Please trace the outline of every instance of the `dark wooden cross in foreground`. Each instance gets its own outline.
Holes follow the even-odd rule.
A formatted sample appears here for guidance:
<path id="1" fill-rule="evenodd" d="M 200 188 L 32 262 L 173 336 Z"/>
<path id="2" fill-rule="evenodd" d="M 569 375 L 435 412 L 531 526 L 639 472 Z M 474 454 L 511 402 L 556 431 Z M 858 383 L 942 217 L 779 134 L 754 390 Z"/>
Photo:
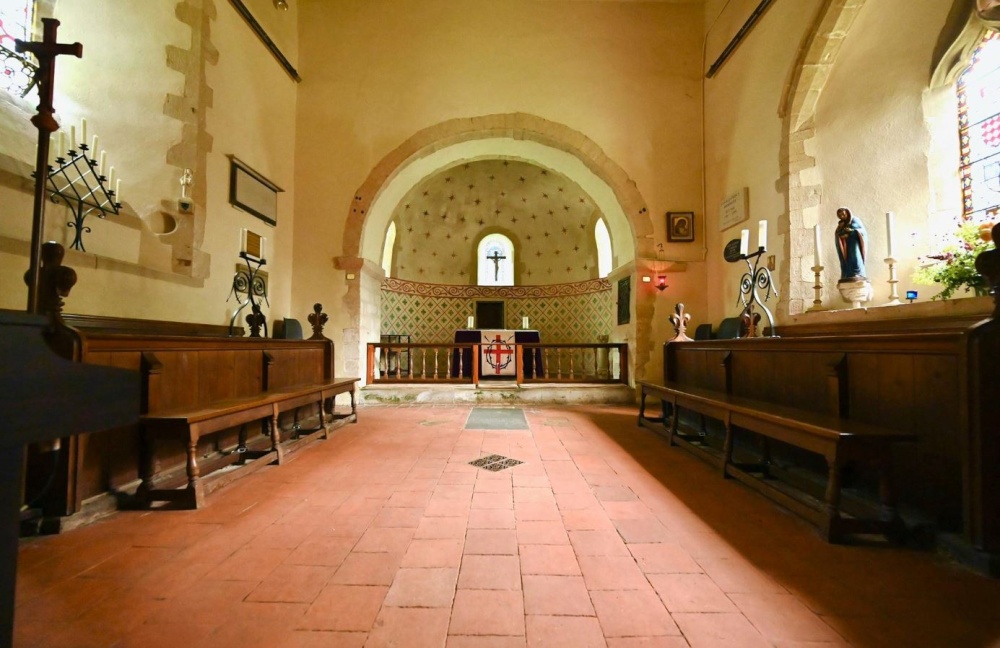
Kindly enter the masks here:
<path id="1" fill-rule="evenodd" d="M 508 258 L 500 255 L 499 251 L 494 251 L 492 256 L 487 256 L 486 258 L 494 262 L 495 266 L 495 281 L 498 280 L 499 270 L 499 262 Z"/>
<path id="2" fill-rule="evenodd" d="M 30 119 L 39 131 L 35 173 L 35 189 L 30 264 L 28 274 L 29 295 L 28 300 L 28 312 L 40 313 L 39 281 L 38 270 L 41 256 L 45 198 L 45 189 L 47 185 L 50 135 L 60 127 L 54 116 L 53 98 L 56 56 L 67 54 L 82 58 L 82 43 L 62 44 L 57 43 L 57 30 L 60 21 L 43 17 L 43 40 L 39 42 L 15 41 L 15 48 L 18 53 L 30 52 L 37 58 L 39 66 L 36 73 L 39 95 L 38 113 Z"/>

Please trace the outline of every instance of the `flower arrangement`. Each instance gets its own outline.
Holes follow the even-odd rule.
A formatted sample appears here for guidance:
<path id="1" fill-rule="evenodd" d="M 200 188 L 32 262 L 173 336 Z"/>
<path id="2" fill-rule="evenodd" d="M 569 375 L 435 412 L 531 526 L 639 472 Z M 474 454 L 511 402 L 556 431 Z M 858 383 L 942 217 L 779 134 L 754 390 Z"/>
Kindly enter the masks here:
<path id="1" fill-rule="evenodd" d="M 986 281 L 975 269 L 975 260 L 979 254 L 994 247 L 990 232 L 994 224 L 985 224 L 979 225 L 968 222 L 961 225 L 956 233 L 957 242 L 947 246 L 938 254 L 926 255 L 932 262 L 917 269 L 912 277 L 916 283 L 927 285 L 941 284 L 945 289 L 932 300 L 945 300 L 950 298 L 960 289 L 967 293 L 971 290 L 978 296 L 989 294 Z"/>

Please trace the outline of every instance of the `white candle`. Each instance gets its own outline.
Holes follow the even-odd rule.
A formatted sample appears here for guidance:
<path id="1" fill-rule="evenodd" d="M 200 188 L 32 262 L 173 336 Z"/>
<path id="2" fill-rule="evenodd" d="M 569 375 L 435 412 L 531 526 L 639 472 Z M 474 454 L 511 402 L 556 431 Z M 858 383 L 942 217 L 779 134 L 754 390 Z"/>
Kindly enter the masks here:
<path id="1" fill-rule="evenodd" d="M 260 246 L 260 261 L 266 261 L 267 241 L 267 237 L 261 237 Z"/>
<path id="2" fill-rule="evenodd" d="M 748 254 L 749 244 L 749 229 L 741 229 L 740 248 L 740 255 L 745 256 Z"/>
<path id="3" fill-rule="evenodd" d="M 120 186 L 120 179 L 115 182 L 115 200 L 118 204 L 122 202 Z"/>
<path id="4" fill-rule="evenodd" d="M 471 330 L 474 326 L 474 316 L 468 316 L 467 323 L 467 328 Z"/>
<path id="5" fill-rule="evenodd" d="M 50 135 L 49 150 L 49 164 L 54 167 L 54 162 L 55 158 L 59 156 L 58 145 L 58 139 L 54 133 Z"/>
<path id="6" fill-rule="evenodd" d="M 115 167 L 112 165 L 109 172 L 108 177 L 108 184 L 109 186 L 113 184 L 114 182 L 115 171 Z"/>
<path id="7" fill-rule="evenodd" d="M 59 133 L 59 144 L 57 148 L 57 157 L 64 157 L 66 150 L 66 137 L 64 131 L 60 130 Z"/>
<path id="8" fill-rule="evenodd" d="M 90 155 L 92 159 L 98 149 L 99 137 L 95 134 L 92 139 L 92 143 L 90 149 L 91 153 Z"/>
<path id="9" fill-rule="evenodd" d="M 814 267 L 820 267 L 821 263 L 820 258 L 820 225 L 816 224 L 814 227 Z"/>
<path id="10" fill-rule="evenodd" d="M 894 212 L 886 212 L 887 247 L 888 254 L 888 258 L 894 258 Z"/>
<path id="11" fill-rule="evenodd" d="M 71 144 L 70 149 L 75 151 L 77 147 L 76 130 L 75 124 L 70 127 L 70 140 Z"/>
<path id="12" fill-rule="evenodd" d="M 103 176 L 105 172 L 106 164 L 106 151 L 102 150 L 100 154 L 99 166 L 98 173 Z M 96 135 L 95 138 L 96 141 Z"/>
<path id="13" fill-rule="evenodd" d="M 527 316 L 523 316 L 522 319 L 522 328 L 524 329 L 528 329 L 529 325 L 529 319 Z"/>
<path id="14" fill-rule="evenodd" d="M 81 129 L 82 133 L 81 140 L 81 144 L 85 144 L 87 140 L 87 121 L 84 117 L 81 121 Z"/>
<path id="15" fill-rule="evenodd" d="M 759 220 L 758 242 L 758 246 L 760 250 L 766 250 L 767 246 L 767 220 Z"/>

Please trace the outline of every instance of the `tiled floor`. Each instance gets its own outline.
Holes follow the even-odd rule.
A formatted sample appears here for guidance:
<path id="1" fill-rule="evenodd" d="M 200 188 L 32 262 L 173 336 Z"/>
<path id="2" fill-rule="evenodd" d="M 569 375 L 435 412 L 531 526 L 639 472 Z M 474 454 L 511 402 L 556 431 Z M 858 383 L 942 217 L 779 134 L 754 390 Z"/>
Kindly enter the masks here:
<path id="1" fill-rule="evenodd" d="M 884 546 L 835 546 L 824 543 L 811 527 L 637 426 L 635 409 L 616 407 L 535 408 L 527 411 L 530 431 L 463 431 L 470 407 L 363 407 L 359 422 L 295 455 L 282 467 L 268 467 L 213 494 L 201 511 L 125 512 L 81 530 L 24 543 L 20 556 L 15 645 L 22 648 L 67 647 L 299 648 L 381 646 L 513 647 L 854 646 L 926 648 L 1000 646 L 1000 582 L 975 575 L 928 553 Z M 494 452 L 525 463 L 493 474 L 466 462 Z"/>

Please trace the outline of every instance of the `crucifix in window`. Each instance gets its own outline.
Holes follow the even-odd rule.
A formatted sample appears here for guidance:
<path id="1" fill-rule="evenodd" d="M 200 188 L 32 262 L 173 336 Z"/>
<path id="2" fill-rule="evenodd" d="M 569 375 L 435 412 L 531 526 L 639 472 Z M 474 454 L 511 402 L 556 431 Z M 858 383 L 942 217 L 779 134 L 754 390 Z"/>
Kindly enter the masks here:
<path id="1" fill-rule="evenodd" d="M 501 256 L 498 250 L 494 250 L 492 256 L 488 255 L 486 258 L 494 262 L 495 268 L 495 281 L 498 281 L 500 264 L 499 266 L 500 260 L 504 260 L 508 257 L 504 256 Z"/>

